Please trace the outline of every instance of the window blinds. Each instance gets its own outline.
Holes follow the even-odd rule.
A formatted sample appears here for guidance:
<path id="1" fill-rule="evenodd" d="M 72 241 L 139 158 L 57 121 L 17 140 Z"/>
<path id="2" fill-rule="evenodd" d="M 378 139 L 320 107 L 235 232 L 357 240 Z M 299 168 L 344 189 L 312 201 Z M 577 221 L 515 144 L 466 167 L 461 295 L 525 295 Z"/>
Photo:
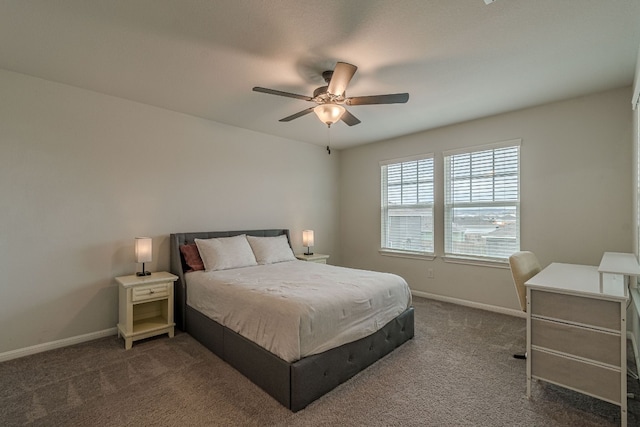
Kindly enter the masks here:
<path id="1" fill-rule="evenodd" d="M 434 167 L 433 157 L 431 155 L 422 158 L 398 160 L 381 164 L 382 188 L 382 202 L 381 223 L 382 227 L 381 240 L 382 249 L 430 254 L 434 253 L 433 240 Z"/>
<path id="2" fill-rule="evenodd" d="M 519 250 L 519 201 L 519 155 L 520 141 L 517 140 L 491 146 L 487 146 L 466 151 L 447 152 L 444 156 L 445 172 L 445 255 L 505 260 L 514 252 Z"/>

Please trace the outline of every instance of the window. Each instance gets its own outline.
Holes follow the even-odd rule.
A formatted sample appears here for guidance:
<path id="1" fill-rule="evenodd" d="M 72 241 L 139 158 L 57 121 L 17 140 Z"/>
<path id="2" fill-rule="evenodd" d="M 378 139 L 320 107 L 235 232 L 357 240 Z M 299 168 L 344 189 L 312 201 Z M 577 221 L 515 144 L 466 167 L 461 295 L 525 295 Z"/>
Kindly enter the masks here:
<path id="1" fill-rule="evenodd" d="M 472 258 L 491 261 L 506 261 L 511 254 L 519 250 L 520 244 L 519 227 L 520 223 L 519 194 L 519 157 L 520 139 L 493 145 L 444 153 L 445 183 L 445 256 Z"/>
<path id="2" fill-rule="evenodd" d="M 433 155 L 425 155 L 417 157 L 381 162 L 381 188 L 382 192 L 381 203 L 381 250 L 403 253 L 411 253 L 425 255 L 433 255 L 434 251 L 433 229 L 434 179 L 434 166 Z"/>

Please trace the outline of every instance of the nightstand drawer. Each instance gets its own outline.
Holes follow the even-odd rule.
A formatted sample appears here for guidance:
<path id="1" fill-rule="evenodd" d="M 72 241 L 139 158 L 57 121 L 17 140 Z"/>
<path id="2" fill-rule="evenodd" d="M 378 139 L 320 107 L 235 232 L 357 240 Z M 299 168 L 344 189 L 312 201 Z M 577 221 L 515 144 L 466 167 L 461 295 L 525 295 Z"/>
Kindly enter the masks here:
<path id="1" fill-rule="evenodd" d="M 132 289 L 132 302 L 138 302 L 164 297 L 168 297 L 170 292 L 170 288 L 169 287 L 173 285 L 172 281 L 171 283 L 166 283 L 156 284 L 145 286 L 137 286 Z"/>

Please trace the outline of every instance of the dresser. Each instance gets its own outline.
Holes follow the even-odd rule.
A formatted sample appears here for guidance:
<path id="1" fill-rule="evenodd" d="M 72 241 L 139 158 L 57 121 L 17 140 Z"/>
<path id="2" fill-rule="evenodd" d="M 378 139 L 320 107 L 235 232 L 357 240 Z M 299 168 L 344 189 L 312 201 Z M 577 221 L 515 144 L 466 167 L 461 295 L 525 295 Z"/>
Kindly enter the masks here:
<path id="1" fill-rule="evenodd" d="M 583 393 L 620 406 L 622 426 L 627 426 L 626 308 L 628 297 L 624 274 L 601 274 L 596 266 L 553 263 L 526 282 L 527 292 L 527 396 L 531 397 L 531 379 L 541 380 Z"/>

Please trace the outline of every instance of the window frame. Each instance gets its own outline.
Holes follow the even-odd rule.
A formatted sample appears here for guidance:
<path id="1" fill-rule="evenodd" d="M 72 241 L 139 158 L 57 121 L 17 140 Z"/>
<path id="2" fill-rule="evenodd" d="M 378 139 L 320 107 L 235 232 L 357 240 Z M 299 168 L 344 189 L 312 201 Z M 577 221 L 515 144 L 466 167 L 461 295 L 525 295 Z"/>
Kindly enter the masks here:
<path id="1" fill-rule="evenodd" d="M 520 233 L 521 211 L 520 207 L 521 195 L 521 139 L 515 139 L 496 143 L 451 150 L 443 152 L 443 164 L 444 168 L 443 179 L 444 199 L 443 208 L 444 260 L 450 262 L 503 267 L 508 264 L 508 256 L 486 256 L 459 252 L 455 252 L 453 246 L 453 209 L 463 207 L 475 208 L 482 207 L 514 207 L 516 217 L 515 221 L 516 233 L 515 247 L 519 250 L 521 244 Z M 517 148 L 517 200 L 502 200 L 496 201 L 494 196 L 492 201 L 471 201 L 467 202 L 453 201 L 450 158 L 454 156 L 490 151 L 513 147 Z M 495 182 L 491 186 L 492 191 L 496 189 Z"/>
<path id="2" fill-rule="evenodd" d="M 431 260 L 435 259 L 435 194 L 436 187 L 435 182 L 435 157 L 434 153 L 426 153 L 417 155 L 381 161 L 379 162 L 380 172 L 381 196 L 380 205 L 381 209 L 380 214 L 380 246 L 379 253 L 383 255 L 410 258 L 427 259 Z M 409 250 L 390 247 L 388 236 L 389 201 L 388 196 L 389 187 L 387 171 L 389 166 L 413 162 L 417 162 L 422 160 L 429 160 L 431 163 L 431 175 L 426 179 L 431 181 L 431 201 L 426 203 L 417 203 L 405 205 L 400 205 L 390 210 L 401 209 L 429 209 L 431 217 L 431 250 L 424 251 L 416 250 Z M 415 193 L 419 193 L 418 188 Z"/>

